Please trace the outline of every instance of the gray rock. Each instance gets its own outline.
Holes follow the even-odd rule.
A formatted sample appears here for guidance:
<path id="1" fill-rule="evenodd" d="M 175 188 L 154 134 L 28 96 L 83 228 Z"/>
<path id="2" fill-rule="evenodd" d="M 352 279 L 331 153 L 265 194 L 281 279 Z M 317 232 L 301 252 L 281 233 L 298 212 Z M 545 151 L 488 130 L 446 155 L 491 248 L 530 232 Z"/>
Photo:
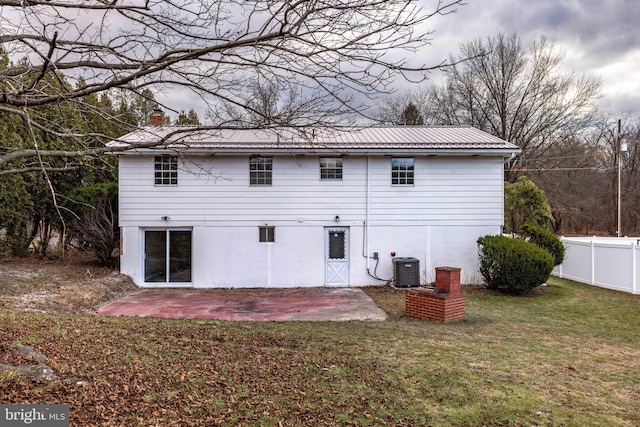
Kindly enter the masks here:
<path id="1" fill-rule="evenodd" d="M 42 363 L 46 361 L 47 357 L 43 354 L 38 352 L 32 347 L 28 345 L 22 345 L 18 344 L 20 345 L 16 345 L 17 350 L 24 356 L 33 360 L 37 362 Z"/>

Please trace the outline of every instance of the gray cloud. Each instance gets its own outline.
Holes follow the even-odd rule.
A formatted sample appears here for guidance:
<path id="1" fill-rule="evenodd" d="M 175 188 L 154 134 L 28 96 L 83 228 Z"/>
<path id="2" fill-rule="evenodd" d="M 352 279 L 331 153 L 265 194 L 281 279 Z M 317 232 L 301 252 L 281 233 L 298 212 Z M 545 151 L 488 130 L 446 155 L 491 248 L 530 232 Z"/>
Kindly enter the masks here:
<path id="1" fill-rule="evenodd" d="M 509 1 L 509 6 L 502 8 L 497 12 L 496 19 L 498 26 L 519 34 L 544 34 L 551 39 L 572 41 L 582 46 L 596 62 L 597 57 L 614 60 L 622 55 L 630 49 L 637 49 L 640 42 L 640 33 L 637 26 L 640 21 L 640 5 L 637 0 L 587 0 L 571 1 L 545 0 L 527 1 Z M 479 3 L 475 2 L 468 6 L 477 7 Z"/>
<path id="2" fill-rule="evenodd" d="M 467 0 L 467 5 L 460 7 L 457 14 L 438 18 L 435 22 L 433 50 L 426 53 L 436 57 L 451 53 L 456 54 L 460 43 L 476 38 L 492 37 L 499 32 L 519 35 L 526 47 L 543 35 L 567 53 L 564 64 L 567 71 L 586 72 L 603 78 L 603 97 L 598 105 L 615 113 L 629 111 L 640 118 L 640 53 L 640 0 Z M 629 82 L 629 91 L 621 89 L 620 81 Z M 434 80 L 438 80 L 438 75 L 434 75 Z"/>
<path id="3" fill-rule="evenodd" d="M 434 17 L 425 23 L 428 29 L 434 30 L 432 45 L 417 53 L 419 62 L 430 65 L 437 65 L 451 54 L 457 54 L 461 43 L 477 38 L 491 37 L 499 32 L 508 34 L 516 33 L 526 46 L 543 36 L 568 53 L 564 62 L 566 72 L 590 73 L 603 79 L 603 95 L 597 105 L 614 114 L 629 112 L 636 118 L 640 118 L 640 0 L 466 0 L 466 5 L 458 7 L 457 13 Z M 187 110 L 193 106 L 193 100 L 173 94 L 172 105 L 178 109 Z M 406 82 L 398 81 L 396 85 L 399 93 L 417 91 L 420 87 Z M 426 11 L 432 10 L 436 0 L 422 0 Z M 442 76 L 437 72 L 431 74 L 431 82 L 439 82 Z"/>

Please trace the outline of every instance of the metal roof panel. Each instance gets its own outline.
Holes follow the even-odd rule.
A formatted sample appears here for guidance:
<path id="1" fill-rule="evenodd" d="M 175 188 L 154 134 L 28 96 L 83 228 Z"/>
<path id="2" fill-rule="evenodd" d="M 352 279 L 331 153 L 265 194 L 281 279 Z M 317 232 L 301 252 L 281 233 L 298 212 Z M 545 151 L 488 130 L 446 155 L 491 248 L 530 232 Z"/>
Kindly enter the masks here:
<path id="1" fill-rule="evenodd" d="M 208 150 L 241 151 L 252 150 L 310 150 L 314 151 L 335 150 L 345 151 L 354 150 L 428 150 L 461 150 L 493 150 L 518 151 L 518 146 L 471 127 L 443 126 L 436 127 L 426 126 L 362 127 L 340 128 L 278 128 L 261 130 L 253 129 L 211 129 L 204 127 L 190 127 L 168 126 L 158 127 L 148 126 L 109 143 L 110 146 L 129 146 L 133 148 L 153 147 L 157 145 L 164 148 L 176 148 Z"/>

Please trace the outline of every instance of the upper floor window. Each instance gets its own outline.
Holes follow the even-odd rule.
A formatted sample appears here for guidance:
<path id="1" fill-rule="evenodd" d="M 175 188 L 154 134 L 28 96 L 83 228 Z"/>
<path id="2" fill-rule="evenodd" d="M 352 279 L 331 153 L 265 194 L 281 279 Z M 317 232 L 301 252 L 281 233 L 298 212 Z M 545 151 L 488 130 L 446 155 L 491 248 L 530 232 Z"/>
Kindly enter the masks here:
<path id="1" fill-rule="evenodd" d="M 272 185 L 272 157 L 252 156 L 250 159 L 250 185 Z"/>
<path id="2" fill-rule="evenodd" d="M 392 185 L 414 185 L 414 158 L 392 158 L 391 161 L 392 168 L 391 175 L 392 181 Z"/>
<path id="3" fill-rule="evenodd" d="M 154 169 L 155 175 L 155 185 L 178 185 L 178 164 L 176 156 L 156 156 Z"/>
<path id="4" fill-rule="evenodd" d="M 320 158 L 320 180 L 341 180 L 343 171 L 343 158 Z"/>

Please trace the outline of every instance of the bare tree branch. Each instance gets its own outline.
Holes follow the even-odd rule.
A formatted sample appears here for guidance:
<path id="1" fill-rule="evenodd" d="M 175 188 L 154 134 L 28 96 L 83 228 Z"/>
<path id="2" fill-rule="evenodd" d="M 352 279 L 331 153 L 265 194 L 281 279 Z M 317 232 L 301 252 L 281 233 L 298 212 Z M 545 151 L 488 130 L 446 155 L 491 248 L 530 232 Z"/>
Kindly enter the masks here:
<path id="1" fill-rule="evenodd" d="M 282 93 L 296 94 L 308 104 L 290 103 L 279 115 L 278 125 L 306 126 L 331 124 L 338 120 L 353 120 L 354 114 L 366 114 L 366 100 L 391 91 L 392 84 L 398 78 L 424 79 L 430 71 L 444 64 L 426 65 L 411 53 L 429 44 L 431 37 L 426 21 L 435 15 L 450 14 L 464 2 L 460 0 L 439 1 L 428 12 L 413 0 L 277 0 L 266 2 L 254 0 L 124 1 L 91 0 L 87 1 L 0 0 L 1 54 L 8 59 L 5 65 L 0 64 L 0 111 L 26 118 L 24 110 L 59 104 L 84 108 L 87 97 L 117 89 L 136 91 L 146 88 L 155 91 L 188 91 L 209 110 L 209 124 L 213 127 L 228 126 L 228 118 L 216 115 L 229 105 L 250 115 L 255 109 L 251 102 L 251 88 L 246 81 L 264 81 L 276 85 Z M 35 130 L 70 139 L 69 150 L 40 151 L 43 156 L 78 157 L 99 154 L 109 150 L 86 146 L 88 140 L 108 140 L 106 135 L 84 135 L 49 124 L 45 115 L 33 112 L 28 119 Z M 10 162 L 34 156 L 35 150 L 4 143 L 0 137 L 0 174 L 21 169 Z M 53 72 L 58 84 L 47 83 L 44 77 Z"/>
<path id="2" fill-rule="evenodd" d="M 601 84 L 597 78 L 573 73 L 563 73 L 558 69 L 565 56 L 543 38 L 534 43 L 528 53 L 523 47 L 519 38 L 515 34 L 509 37 L 499 34 L 493 38 L 473 40 L 461 45 L 461 57 L 469 59 L 446 69 L 447 79 L 445 84 L 430 90 L 424 114 L 428 122 L 438 124 L 462 124 L 474 126 L 518 145 L 522 150 L 522 160 L 534 159 L 544 154 L 554 142 L 574 136 L 588 127 Z"/>

